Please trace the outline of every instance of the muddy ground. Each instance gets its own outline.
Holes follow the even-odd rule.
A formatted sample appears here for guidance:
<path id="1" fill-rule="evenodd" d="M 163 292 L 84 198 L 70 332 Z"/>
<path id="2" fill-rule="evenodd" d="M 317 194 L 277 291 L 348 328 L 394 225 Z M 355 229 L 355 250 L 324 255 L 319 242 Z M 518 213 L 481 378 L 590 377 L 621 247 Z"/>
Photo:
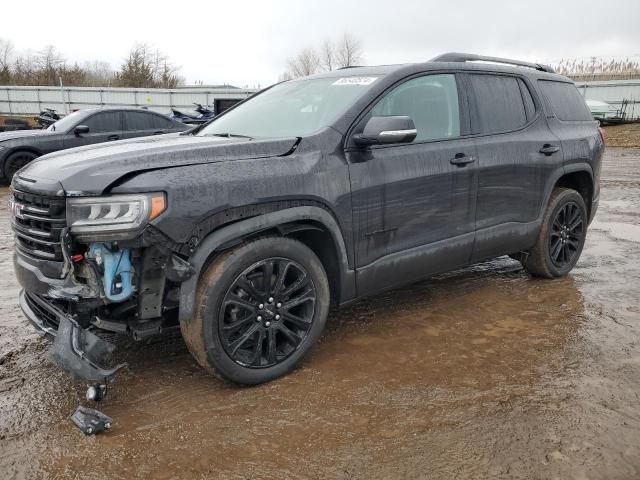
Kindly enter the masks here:
<path id="1" fill-rule="evenodd" d="M 85 389 L 72 383 L 47 361 L 47 343 L 36 336 L 18 311 L 10 256 L 12 241 L 6 212 L 7 188 L 0 190 L 0 363 L 0 478 L 164 479 L 326 478 L 487 478 L 640 479 L 640 149 L 608 149 L 604 162 L 601 205 L 578 267 L 566 278 L 552 281 L 530 278 L 516 262 L 504 257 L 369 299 L 331 315 L 325 335 L 301 367 L 287 377 L 256 388 L 236 388 L 209 377 L 193 362 L 179 336 L 143 344 L 124 344 L 122 351 L 131 368 L 118 377 L 101 409 L 117 419 L 110 433 L 85 438 L 66 418 L 82 400 Z"/>
<path id="2" fill-rule="evenodd" d="M 632 123 L 634 124 L 614 125 L 604 127 L 607 146 L 622 147 L 640 147 L 640 123 Z"/>

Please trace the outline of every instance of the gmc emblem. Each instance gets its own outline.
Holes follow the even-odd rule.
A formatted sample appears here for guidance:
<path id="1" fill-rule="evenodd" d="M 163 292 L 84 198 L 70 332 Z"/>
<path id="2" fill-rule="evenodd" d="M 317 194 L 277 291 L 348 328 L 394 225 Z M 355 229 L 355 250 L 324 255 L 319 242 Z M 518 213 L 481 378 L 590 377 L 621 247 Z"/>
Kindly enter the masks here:
<path id="1" fill-rule="evenodd" d="M 10 200 L 9 205 L 12 216 L 15 218 L 24 219 L 23 214 L 22 212 L 25 206 L 23 204 Z"/>

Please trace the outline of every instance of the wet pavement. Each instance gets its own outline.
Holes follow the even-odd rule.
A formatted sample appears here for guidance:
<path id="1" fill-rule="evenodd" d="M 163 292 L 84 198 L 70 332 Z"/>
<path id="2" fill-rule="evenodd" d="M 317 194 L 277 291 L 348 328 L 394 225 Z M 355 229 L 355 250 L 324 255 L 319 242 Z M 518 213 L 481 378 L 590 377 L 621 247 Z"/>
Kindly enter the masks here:
<path id="1" fill-rule="evenodd" d="M 381 295 L 331 314 L 323 339 L 295 372 L 268 385 L 240 389 L 207 376 L 192 360 L 178 335 L 141 344 L 125 342 L 120 349 L 131 367 L 119 377 L 100 409 L 116 419 L 111 432 L 87 438 L 66 419 L 84 397 L 84 388 L 71 382 L 47 361 L 47 344 L 33 333 L 16 306 L 17 291 L 11 264 L 12 239 L 6 211 L 7 188 L 0 191 L 0 478 L 164 479 L 237 478 L 517 478 L 640 479 L 640 149 L 608 149 L 604 161 L 601 204 L 579 264 L 567 278 L 552 281 L 530 278 L 516 261 L 504 257 Z"/>

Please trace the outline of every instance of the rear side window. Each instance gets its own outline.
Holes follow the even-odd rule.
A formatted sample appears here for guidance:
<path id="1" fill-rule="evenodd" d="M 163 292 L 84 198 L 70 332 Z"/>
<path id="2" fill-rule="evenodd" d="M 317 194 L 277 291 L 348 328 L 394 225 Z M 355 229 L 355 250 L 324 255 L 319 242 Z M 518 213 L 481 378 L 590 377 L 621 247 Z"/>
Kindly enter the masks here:
<path id="1" fill-rule="evenodd" d="M 455 76 L 451 74 L 444 74 L 440 75 L 429 75 L 409 80 L 395 88 L 378 102 L 371 111 L 372 116 L 408 116 L 412 118 L 417 130 L 416 142 L 422 141 L 458 137 L 460 133 L 460 125 L 458 95 Z"/>
<path id="2" fill-rule="evenodd" d="M 527 124 L 527 116 L 520 86 L 516 77 L 486 74 L 472 74 L 470 77 L 473 90 L 475 94 L 477 109 L 477 119 L 481 133 L 496 133 L 516 130 Z"/>
<path id="3" fill-rule="evenodd" d="M 127 130 L 150 130 L 157 127 L 154 127 L 153 119 L 154 115 L 141 112 L 126 112 L 126 126 Z"/>
<path id="4" fill-rule="evenodd" d="M 583 97 L 578 91 L 574 84 L 570 83 L 544 80 L 539 80 L 539 84 L 543 94 L 549 106 L 557 118 L 564 121 L 592 121 L 593 117 L 588 108 Z"/>
<path id="5" fill-rule="evenodd" d="M 162 117 L 162 116 L 154 114 L 148 114 L 151 118 L 151 124 L 154 129 L 169 129 L 174 127 L 173 123 L 170 119 Z"/>
<path id="6" fill-rule="evenodd" d="M 89 127 L 91 133 L 98 133 L 118 131 L 122 130 L 121 125 L 120 112 L 102 112 L 91 116 L 82 123 Z"/>

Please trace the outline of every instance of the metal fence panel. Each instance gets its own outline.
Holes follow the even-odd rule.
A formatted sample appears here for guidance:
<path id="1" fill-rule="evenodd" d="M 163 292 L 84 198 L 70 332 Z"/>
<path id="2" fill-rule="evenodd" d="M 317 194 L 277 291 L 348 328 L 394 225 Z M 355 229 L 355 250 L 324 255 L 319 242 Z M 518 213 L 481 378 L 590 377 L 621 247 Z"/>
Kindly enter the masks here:
<path id="1" fill-rule="evenodd" d="M 252 89 L 197 87 L 169 89 L 117 88 L 67 87 L 63 89 L 58 87 L 20 86 L 0 86 L 0 114 L 27 115 L 36 115 L 45 108 L 51 108 L 56 110 L 60 113 L 65 113 L 65 103 L 68 111 L 104 106 L 138 107 L 143 106 L 160 113 L 168 114 L 171 108 L 186 110 L 192 108 L 194 103 L 199 103 L 205 105 L 214 105 L 215 99 L 243 99 L 256 91 Z"/>

